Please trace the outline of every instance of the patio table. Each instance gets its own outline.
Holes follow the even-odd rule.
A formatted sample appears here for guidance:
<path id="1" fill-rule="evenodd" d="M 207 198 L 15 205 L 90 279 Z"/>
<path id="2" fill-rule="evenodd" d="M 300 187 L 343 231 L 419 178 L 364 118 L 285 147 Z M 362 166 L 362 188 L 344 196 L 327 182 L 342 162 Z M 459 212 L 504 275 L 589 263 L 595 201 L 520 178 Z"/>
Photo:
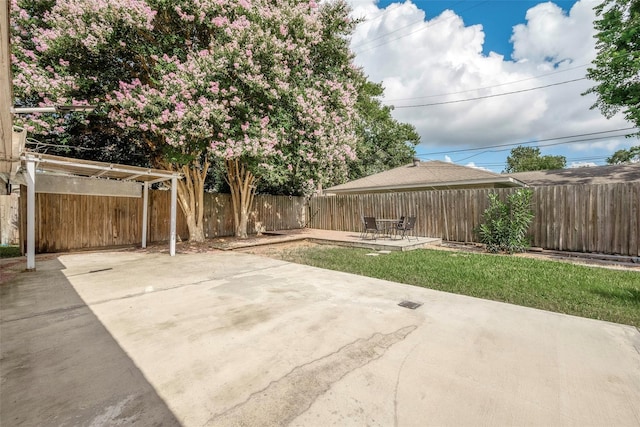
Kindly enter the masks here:
<path id="1" fill-rule="evenodd" d="M 400 221 L 396 218 L 397 219 L 382 219 L 376 218 L 376 222 L 378 223 L 378 228 L 381 230 L 389 237 L 391 236 L 391 231 L 394 229 L 394 225 L 398 223 Z"/>

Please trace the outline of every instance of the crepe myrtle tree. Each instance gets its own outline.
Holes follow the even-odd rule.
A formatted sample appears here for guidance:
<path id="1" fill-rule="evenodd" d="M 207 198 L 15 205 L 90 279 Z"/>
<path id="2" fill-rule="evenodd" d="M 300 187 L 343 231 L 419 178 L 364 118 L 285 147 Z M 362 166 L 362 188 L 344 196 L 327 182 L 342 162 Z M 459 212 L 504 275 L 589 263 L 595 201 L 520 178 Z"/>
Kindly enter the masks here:
<path id="1" fill-rule="evenodd" d="M 354 157 L 357 85 L 362 79 L 361 71 L 353 66 L 345 37 L 354 29 L 344 2 L 329 2 L 319 7 L 313 0 L 201 0 L 197 1 L 131 0 L 60 0 L 56 2 L 23 2 L 26 9 L 13 0 L 14 31 L 21 35 L 15 57 L 19 62 L 16 85 L 25 101 L 41 103 L 84 98 L 109 106 L 105 114 L 124 131 L 134 135 L 154 153 L 154 165 L 185 174 L 177 190 L 192 241 L 203 241 L 203 183 L 212 162 L 223 165 L 233 200 L 236 236 L 246 237 L 248 217 L 258 178 L 273 183 L 295 180 L 306 194 L 319 185 L 346 175 L 347 162 Z M 64 117 L 54 117 L 55 124 L 37 117 L 29 118 L 34 130 L 63 130 Z"/>
<path id="2" fill-rule="evenodd" d="M 610 118 L 621 110 L 627 120 L 636 126 L 640 126 L 640 0 L 605 0 L 594 8 L 597 18 L 594 23 L 594 27 L 597 31 L 596 37 L 596 46 L 597 54 L 592 66 L 587 71 L 587 77 L 595 82 L 595 86 L 587 90 L 584 94 L 594 93 L 597 98 L 592 108 L 598 108 L 606 117 Z M 640 132 L 635 135 L 640 136 Z"/>

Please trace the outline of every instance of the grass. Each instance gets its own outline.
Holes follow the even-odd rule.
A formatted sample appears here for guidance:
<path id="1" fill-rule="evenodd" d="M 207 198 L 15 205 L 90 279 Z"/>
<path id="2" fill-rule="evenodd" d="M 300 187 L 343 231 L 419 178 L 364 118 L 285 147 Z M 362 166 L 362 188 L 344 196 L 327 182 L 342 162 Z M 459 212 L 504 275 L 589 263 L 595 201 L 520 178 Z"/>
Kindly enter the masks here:
<path id="1" fill-rule="evenodd" d="M 17 257 L 21 256 L 21 252 L 19 246 L 0 246 L 0 258 L 8 258 Z"/>
<path id="2" fill-rule="evenodd" d="M 396 252 L 375 257 L 366 255 L 370 250 L 318 246 L 291 250 L 281 255 L 283 259 L 303 264 L 419 286 L 427 288 L 579 316 L 631 325 L 640 327 L 640 272 L 615 270 L 521 257 L 434 250 L 418 250 L 407 252 Z"/>

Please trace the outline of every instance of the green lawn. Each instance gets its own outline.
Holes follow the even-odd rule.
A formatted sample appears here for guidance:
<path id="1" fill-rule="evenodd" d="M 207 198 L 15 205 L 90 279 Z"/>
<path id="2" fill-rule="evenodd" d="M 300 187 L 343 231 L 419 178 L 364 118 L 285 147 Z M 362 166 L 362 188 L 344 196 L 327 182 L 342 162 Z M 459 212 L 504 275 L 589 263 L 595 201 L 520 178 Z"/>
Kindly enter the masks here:
<path id="1" fill-rule="evenodd" d="M 640 327 L 640 272 L 615 270 L 512 256 L 429 250 L 419 250 L 376 256 L 367 256 L 370 250 L 318 246 L 287 251 L 281 257 L 289 261 L 409 284 L 448 292 L 505 302 L 552 311 L 631 325 Z"/>

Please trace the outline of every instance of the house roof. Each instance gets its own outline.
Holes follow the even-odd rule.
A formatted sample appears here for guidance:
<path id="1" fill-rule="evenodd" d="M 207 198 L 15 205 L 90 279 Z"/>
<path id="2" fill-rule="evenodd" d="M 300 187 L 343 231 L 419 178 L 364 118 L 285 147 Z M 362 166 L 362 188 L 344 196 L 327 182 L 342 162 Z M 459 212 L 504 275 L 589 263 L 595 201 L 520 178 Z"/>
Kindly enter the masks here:
<path id="1" fill-rule="evenodd" d="M 510 177 L 483 170 L 440 161 L 428 161 L 409 164 L 325 189 L 329 193 L 352 193 L 375 192 L 405 191 L 416 190 L 458 188 L 485 187 L 505 187 L 524 186 L 524 184 Z"/>
<path id="2" fill-rule="evenodd" d="M 567 185 L 602 184 L 620 183 L 631 182 L 640 182 L 640 163 L 629 163 L 625 164 L 587 167 L 552 170 L 513 173 L 506 175 L 532 186 Z"/>

